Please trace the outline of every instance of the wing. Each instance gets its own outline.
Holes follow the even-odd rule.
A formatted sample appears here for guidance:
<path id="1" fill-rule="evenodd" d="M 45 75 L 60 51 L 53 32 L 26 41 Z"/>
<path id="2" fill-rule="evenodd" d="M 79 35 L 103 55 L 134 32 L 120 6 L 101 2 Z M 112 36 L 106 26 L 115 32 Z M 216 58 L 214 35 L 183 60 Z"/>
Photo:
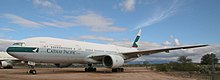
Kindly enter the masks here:
<path id="1" fill-rule="evenodd" d="M 186 46 L 178 47 L 168 48 L 156 49 L 148 50 L 138 51 L 132 52 L 120 53 L 123 54 L 126 58 L 127 59 L 137 57 L 140 55 L 148 55 L 162 52 L 167 52 L 167 53 L 171 50 L 185 49 L 195 48 L 200 47 L 204 47 L 209 45 L 195 45 L 193 46 Z"/>
<path id="2" fill-rule="evenodd" d="M 22 61 L 16 58 L 0 58 L 0 61 L 4 61 L 8 60 L 15 61 Z"/>
<path id="3" fill-rule="evenodd" d="M 179 47 L 167 48 L 157 49 L 149 50 L 137 51 L 133 52 L 119 53 L 117 55 L 123 56 L 124 59 L 130 61 L 130 59 L 133 60 L 131 59 L 136 59 L 136 58 L 140 56 L 138 55 L 148 55 L 157 53 L 162 52 L 169 52 L 171 50 L 186 49 L 195 48 L 200 47 L 204 47 L 209 45 L 195 45 L 193 46 L 187 46 Z M 100 63 L 101 62 L 103 57 L 108 55 L 111 53 L 108 53 L 104 54 L 92 54 L 86 57 L 93 59 L 91 60 L 95 60 L 94 63 Z"/>

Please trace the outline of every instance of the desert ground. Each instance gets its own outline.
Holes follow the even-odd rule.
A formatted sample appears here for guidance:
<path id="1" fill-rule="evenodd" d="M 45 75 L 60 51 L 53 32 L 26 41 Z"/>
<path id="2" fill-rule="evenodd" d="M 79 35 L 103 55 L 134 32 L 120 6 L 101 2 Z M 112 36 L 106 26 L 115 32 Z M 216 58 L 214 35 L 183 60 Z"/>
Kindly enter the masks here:
<path id="1" fill-rule="evenodd" d="M 84 68 L 36 68 L 37 72 L 37 74 L 35 75 L 25 73 L 30 69 L 26 68 L 22 68 L 6 69 L 0 69 L 0 80 L 198 80 L 196 79 L 188 78 L 186 77 L 174 76 L 161 72 L 157 72 L 149 70 L 144 67 L 124 67 L 125 71 L 120 73 L 112 73 L 110 69 L 102 68 L 97 68 L 97 72 L 84 72 Z"/>

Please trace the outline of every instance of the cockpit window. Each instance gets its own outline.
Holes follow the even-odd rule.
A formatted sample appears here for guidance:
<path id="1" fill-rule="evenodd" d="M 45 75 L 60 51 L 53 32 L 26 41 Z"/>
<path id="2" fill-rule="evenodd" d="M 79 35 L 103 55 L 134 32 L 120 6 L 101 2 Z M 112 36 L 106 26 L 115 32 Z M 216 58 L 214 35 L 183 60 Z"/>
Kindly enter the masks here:
<path id="1" fill-rule="evenodd" d="M 15 43 L 12 45 L 17 46 L 25 46 L 25 43 L 19 42 L 20 43 Z"/>

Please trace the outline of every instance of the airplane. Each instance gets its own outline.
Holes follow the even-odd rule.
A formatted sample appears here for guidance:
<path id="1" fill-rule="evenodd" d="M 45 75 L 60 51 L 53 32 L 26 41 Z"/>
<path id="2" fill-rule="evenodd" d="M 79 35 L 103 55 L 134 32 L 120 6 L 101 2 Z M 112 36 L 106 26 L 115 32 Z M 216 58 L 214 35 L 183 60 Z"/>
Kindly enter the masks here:
<path id="1" fill-rule="evenodd" d="M 6 52 L 6 49 L 10 46 L 15 42 L 17 41 L 13 40 L 6 40 L 0 39 L 0 68 L 7 69 L 12 69 L 14 64 L 22 61 L 10 55 Z"/>
<path id="2" fill-rule="evenodd" d="M 137 44 L 140 38 L 141 33 L 140 29 L 135 39 L 131 48 L 123 47 L 118 46 L 109 44 L 100 44 L 87 42 L 83 42 L 74 40 L 70 40 L 62 39 L 47 37 L 35 37 L 27 39 L 22 40 L 22 42 L 18 42 L 7 48 L 7 53 L 14 57 L 19 59 L 21 60 L 28 61 L 28 65 L 29 65 L 31 69 L 29 71 L 30 74 L 35 74 L 38 72 L 34 69 L 35 63 L 50 63 L 54 64 L 58 67 L 66 67 L 71 65 L 75 63 L 80 64 L 88 64 L 88 67 L 85 68 L 85 72 L 95 72 L 96 68 L 91 65 L 94 64 L 102 64 L 105 66 L 104 67 L 112 69 L 112 72 L 123 72 L 124 70 L 121 66 L 125 63 L 126 63 L 135 59 L 143 55 L 148 55 L 163 52 L 169 52 L 170 50 L 185 49 L 201 47 L 209 46 L 207 45 L 197 45 L 185 46 L 166 48 L 157 49 L 145 50 L 138 50 L 138 44 Z"/>
<path id="3" fill-rule="evenodd" d="M 1 51 L 0 54 L 0 67 L 4 69 L 12 69 L 13 68 L 13 64 L 19 61 L 20 61 L 20 60 L 10 55 L 6 52 Z"/>

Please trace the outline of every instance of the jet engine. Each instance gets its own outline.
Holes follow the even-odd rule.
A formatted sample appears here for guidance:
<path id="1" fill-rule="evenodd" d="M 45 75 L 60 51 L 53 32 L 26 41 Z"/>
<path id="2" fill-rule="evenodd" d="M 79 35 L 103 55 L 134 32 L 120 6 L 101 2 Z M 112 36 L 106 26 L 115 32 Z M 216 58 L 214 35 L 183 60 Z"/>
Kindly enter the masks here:
<path id="1" fill-rule="evenodd" d="M 12 62 L 11 64 L 9 61 L 1 61 L 0 66 L 1 67 L 5 68 L 6 70 L 6 68 L 9 69 L 13 68 Z"/>
<path id="2" fill-rule="evenodd" d="M 102 62 L 105 67 L 112 68 L 117 68 L 123 65 L 124 64 L 124 60 L 121 56 L 117 55 L 108 55 L 104 57 L 103 56 Z"/>
<path id="3" fill-rule="evenodd" d="M 55 64 L 55 66 L 59 68 L 63 68 L 71 66 L 73 64 Z"/>

